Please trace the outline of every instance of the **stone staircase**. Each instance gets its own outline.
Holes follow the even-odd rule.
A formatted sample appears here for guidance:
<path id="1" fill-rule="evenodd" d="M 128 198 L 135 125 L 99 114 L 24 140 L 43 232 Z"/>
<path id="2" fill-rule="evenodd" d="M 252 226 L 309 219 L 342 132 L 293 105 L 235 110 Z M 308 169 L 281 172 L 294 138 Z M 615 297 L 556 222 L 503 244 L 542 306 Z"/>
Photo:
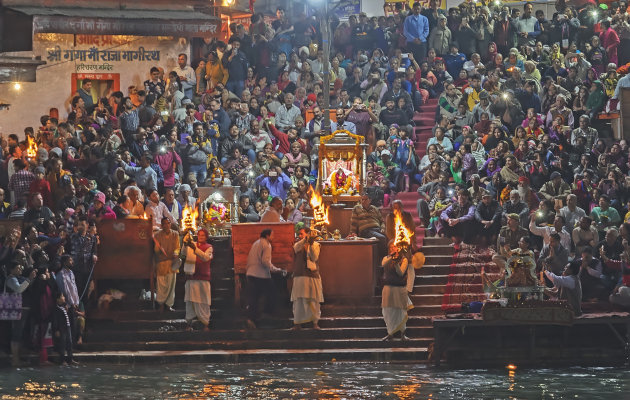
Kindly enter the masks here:
<path id="1" fill-rule="evenodd" d="M 299 331 L 292 331 L 291 309 L 287 294 L 279 303 L 274 317 L 266 319 L 257 330 L 247 330 L 240 308 L 234 306 L 232 268 L 213 268 L 212 283 L 213 306 L 209 333 L 185 331 L 183 292 L 183 278 L 178 283 L 175 307 L 177 311 L 163 314 L 150 310 L 150 303 L 130 300 L 117 305 L 107 312 L 90 314 L 86 341 L 76 356 L 80 361 L 125 363 L 136 362 L 217 362 L 318 361 L 344 360 L 361 361 L 400 361 L 427 362 L 433 338 L 432 317 L 443 314 L 442 300 L 452 258 L 452 251 L 448 239 L 423 237 L 423 228 L 418 228 L 418 239 L 426 258 L 426 265 L 417 272 L 414 291 L 411 297 L 415 307 L 409 312 L 407 335 L 410 341 L 381 342 L 386 332 L 380 309 L 380 289 L 371 301 L 361 304 L 353 304 L 340 301 L 328 301 L 322 305 L 321 331 L 306 328 Z"/>
<path id="2" fill-rule="evenodd" d="M 287 293 L 280 293 L 275 316 L 262 321 L 258 330 L 246 330 L 241 310 L 234 305 L 232 269 L 218 267 L 212 270 L 212 313 L 209 333 L 199 331 L 187 332 L 183 299 L 184 289 L 183 278 L 177 284 L 175 311 L 161 314 L 151 309 L 150 303 L 128 300 L 113 306 L 108 312 L 93 312 L 89 317 L 87 339 L 76 354 L 79 361 L 124 363 L 137 362 L 228 362 L 293 361 L 329 361 L 333 360 L 376 361 L 394 361 L 399 360 L 422 362 L 428 360 L 428 347 L 433 341 L 431 316 L 440 313 L 439 288 L 436 284 L 430 291 L 418 290 L 412 297 L 416 307 L 410 311 L 407 334 L 411 339 L 406 341 L 381 342 L 386 333 L 380 307 L 380 294 L 365 304 L 355 304 L 339 301 L 327 301 L 322 307 L 321 331 L 306 328 L 296 332 L 292 330 L 291 309 Z M 232 265 L 219 260 L 228 258 L 226 249 L 217 250 L 216 265 Z M 284 283 L 279 280 L 277 287 Z"/>
<path id="3" fill-rule="evenodd" d="M 433 343 L 432 316 L 443 314 L 442 302 L 453 254 L 449 239 L 426 237 L 417 215 L 416 202 L 419 196 L 415 191 L 397 194 L 397 198 L 403 202 L 403 208 L 415 217 L 417 245 L 424 252 L 426 259 L 425 266 L 416 273 L 414 291 L 411 297 L 414 307 L 409 313 L 407 334 L 409 341 L 381 342 L 386 333 L 380 307 L 380 289 L 371 301 L 360 305 L 327 300 L 322 306 L 321 330 L 303 329 L 299 331 L 292 331 L 291 309 L 286 291 L 273 318 L 269 318 L 256 330 L 246 330 L 241 310 L 234 303 L 234 285 L 232 268 L 212 267 L 212 314 L 209 333 L 185 331 L 183 293 L 183 279 L 178 280 L 176 312 L 160 314 L 150 309 L 149 304 L 130 301 L 119 306 L 120 310 L 93 314 L 89 318 L 87 341 L 76 355 L 79 360 L 99 362 L 237 362 L 272 361 L 328 361 L 332 360 L 385 361 L 403 360 L 419 362 L 428 361 L 428 347 Z M 432 99 L 414 116 L 416 149 L 419 157 L 423 157 L 435 122 L 436 99 Z M 217 249 L 215 265 L 232 265 L 230 249 Z"/>
<path id="4" fill-rule="evenodd" d="M 416 152 L 421 159 L 426 153 L 427 144 L 430 138 L 433 136 L 432 129 L 435 125 L 435 116 L 438 103 L 438 99 L 429 99 L 426 103 L 421 106 L 419 111 L 415 113 L 413 120 L 415 124 L 414 131 L 415 136 L 414 139 Z"/>

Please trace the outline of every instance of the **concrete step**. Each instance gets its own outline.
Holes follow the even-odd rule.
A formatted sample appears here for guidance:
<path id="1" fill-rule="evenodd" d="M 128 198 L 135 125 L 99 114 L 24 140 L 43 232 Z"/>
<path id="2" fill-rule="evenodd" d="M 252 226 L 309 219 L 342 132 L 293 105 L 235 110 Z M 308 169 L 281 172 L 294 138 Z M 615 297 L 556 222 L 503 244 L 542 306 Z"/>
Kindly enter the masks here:
<path id="1" fill-rule="evenodd" d="M 441 305 L 443 300 L 443 294 L 437 293 L 425 293 L 421 294 L 412 294 L 409 299 L 416 305 Z"/>
<path id="2" fill-rule="evenodd" d="M 210 340 L 217 343 L 229 343 L 237 341 L 250 341 L 257 347 L 265 347 L 261 345 L 255 345 L 259 342 L 281 340 L 285 341 L 287 346 L 296 345 L 301 341 L 313 341 L 337 339 L 349 340 L 356 338 L 381 338 L 385 325 L 381 319 L 381 326 L 363 327 L 323 328 L 321 330 L 305 329 L 294 331 L 290 329 L 293 325 L 288 319 L 282 327 L 272 326 L 265 321 L 261 321 L 258 329 L 251 330 L 245 329 L 245 323 L 243 319 L 242 329 L 214 329 L 211 321 L 210 332 L 195 331 L 189 332 L 184 330 L 185 326 L 171 326 L 173 330 L 162 331 L 154 330 L 124 331 L 117 330 L 113 327 L 109 329 L 102 328 L 86 335 L 86 343 L 109 342 L 107 343 L 122 342 L 126 343 L 133 342 L 149 342 L 154 341 L 177 342 L 181 340 L 198 341 L 206 341 Z M 432 327 L 409 327 L 410 333 L 415 337 L 423 337 L 432 335 Z M 435 306 L 435 304 L 428 304 L 421 307 Z"/>
<path id="3" fill-rule="evenodd" d="M 416 270 L 416 276 L 434 275 L 438 275 L 447 276 L 450 272 L 450 265 L 445 264 L 441 265 L 432 264 L 425 264 L 420 270 Z M 428 259 L 430 257 L 436 257 L 434 256 L 430 256 L 425 258 Z"/>
<path id="4" fill-rule="evenodd" d="M 437 274 L 433 275 L 429 274 L 424 274 L 420 275 L 418 271 L 416 271 L 416 276 L 414 284 L 417 286 L 430 285 L 438 285 L 445 286 L 448 282 L 448 274 Z"/>
<path id="5" fill-rule="evenodd" d="M 118 351 L 122 350 L 133 351 L 184 351 L 207 350 L 256 350 L 261 348 L 270 349 L 292 349 L 296 350 L 313 349 L 325 350 L 330 349 L 343 349 L 348 348 L 348 339 L 303 340 L 305 341 L 286 340 L 252 341 L 248 340 L 242 341 L 218 341 L 208 340 L 212 333 L 206 333 L 206 340 L 192 341 L 188 340 L 172 341 L 124 342 L 113 343 L 105 342 L 87 344 L 81 348 L 85 351 Z M 384 325 L 380 330 L 378 337 L 370 338 L 352 338 L 352 347 L 356 349 L 375 348 L 390 348 L 392 343 L 381 341 L 387 332 Z M 428 347 L 433 341 L 433 336 L 412 339 L 414 329 L 407 329 L 406 334 L 410 340 L 396 344 L 400 347 Z"/>
<path id="6" fill-rule="evenodd" d="M 425 244 L 429 245 L 443 245 L 450 246 L 451 243 L 452 245 L 452 240 L 449 238 L 436 236 L 432 237 L 426 237 L 424 238 Z"/>
<path id="7" fill-rule="evenodd" d="M 446 284 L 419 284 L 415 283 L 414 286 L 413 295 L 432 294 L 439 294 L 441 295 L 445 293 Z"/>
<path id="8" fill-rule="evenodd" d="M 419 111 L 419 112 L 423 114 L 427 113 L 431 113 L 435 114 L 438 105 L 438 101 L 432 102 L 433 99 L 429 99 L 426 103 L 420 106 Z"/>
<path id="9" fill-rule="evenodd" d="M 414 117 L 414 119 L 413 120 L 416 126 L 422 126 L 433 127 L 435 124 L 435 118 L 433 117 L 419 116 L 421 117 Z"/>
<path id="10" fill-rule="evenodd" d="M 415 292 L 409 296 L 410 299 L 415 306 L 421 306 L 440 305 L 442 304 L 443 294 L 424 293 L 420 292 Z"/>
<path id="11" fill-rule="evenodd" d="M 450 266 L 450 265 L 453 261 L 453 256 L 451 255 L 427 255 L 426 258 L 425 262 L 426 264 L 435 265 L 441 265 Z"/>
<path id="12" fill-rule="evenodd" d="M 427 244 L 425 243 L 421 250 L 424 253 L 425 257 L 432 256 L 451 256 L 452 259 L 454 252 L 453 246 L 438 244 L 440 245 Z"/>
<path id="13" fill-rule="evenodd" d="M 157 331 L 167 326 L 171 326 L 177 328 L 184 328 L 187 322 L 183 319 L 145 320 L 136 320 L 122 321 L 102 320 L 90 321 L 90 327 L 92 330 L 99 329 L 114 329 L 122 331 L 139 330 L 153 330 Z M 379 315 L 377 316 L 368 316 L 328 317 L 322 318 L 319 322 L 320 327 L 325 328 L 337 328 L 335 329 L 362 327 L 379 327 L 383 325 L 383 317 Z M 234 318 L 229 320 L 213 320 L 213 325 L 218 329 L 224 330 L 231 329 L 242 329 L 243 325 L 243 318 Z M 431 318 L 415 317 L 410 317 L 407 322 L 407 326 L 412 327 L 431 327 L 432 323 Z M 274 324 L 286 326 L 290 326 L 293 322 L 292 318 L 274 318 Z M 424 287 L 418 289 L 417 293 L 423 293 L 426 291 L 432 291 L 439 293 L 437 288 L 441 287 L 443 292 L 443 286 L 436 285 L 434 289 L 428 289 Z"/>
<path id="14" fill-rule="evenodd" d="M 443 313 L 441 305 L 417 305 L 407 313 L 411 316 L 415 316 L 418 315 L 427 316 L 442 315 Z"/>
<path id="15" fill-rule="evenodd" d="M 182 362 L 187 363 L 215 363 L 224 362 L 235 363 L 258 362 L 319 361 L 367 361 L 376 362 L 409 361 L 417 362 L 428 361 L 428 347 L 402 347 L 400 340 L 389 342 L 391 347 L 358 349 L 354 348 L 322 350 L 318 349 L 265 349 L 229 351 L 221 350 L 171 351 L 136 351 L 132 352 L 124 351 L 90 352 L 76 353 L 74 358 L 81 362 L 135 363 L 137 362 L 158 364 L 167 362 L 172 363 Z"/>

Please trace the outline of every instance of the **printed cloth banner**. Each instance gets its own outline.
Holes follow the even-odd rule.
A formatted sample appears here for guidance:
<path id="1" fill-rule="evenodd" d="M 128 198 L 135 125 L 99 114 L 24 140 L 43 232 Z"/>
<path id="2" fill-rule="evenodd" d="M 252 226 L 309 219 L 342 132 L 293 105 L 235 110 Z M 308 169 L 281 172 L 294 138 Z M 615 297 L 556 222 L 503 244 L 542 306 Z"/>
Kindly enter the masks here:
<path id="1" fill-rule="evenodd" d="M 344 19 L 348 19 L 350 15 L 358 15 L 361 11 L 361 0 L 345 0 L 342 5 L 336 8 L 334 12 L 337 17 L 342 20 Z M 333 3 L 328 7 L 333 7 L 336 5 Z"/>
<path id="2" fill-rule="evenodd" d="M 20 320 L 22 311 L 22 295 L 17 293 L 0 293 L 0 320 Z"/>

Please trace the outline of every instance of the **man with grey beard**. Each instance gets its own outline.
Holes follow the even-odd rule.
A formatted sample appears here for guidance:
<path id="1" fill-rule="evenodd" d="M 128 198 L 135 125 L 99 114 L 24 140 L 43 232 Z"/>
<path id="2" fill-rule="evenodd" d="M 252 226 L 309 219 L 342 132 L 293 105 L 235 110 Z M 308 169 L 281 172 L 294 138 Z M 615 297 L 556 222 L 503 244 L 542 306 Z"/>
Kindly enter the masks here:
<path id="1" fill-rule="evenodd" d="M 527 227 L 527 217 L 529 213 L 529 209 L 526 203 L 522 201 L 518 190 L 512 190 L 510 193 L 510 200 L 503 205 L 503 221 L 506 221 L 509 214 L 515 214 L 519 216 L 519 220 L 520 224 L 523 228 Z"/>

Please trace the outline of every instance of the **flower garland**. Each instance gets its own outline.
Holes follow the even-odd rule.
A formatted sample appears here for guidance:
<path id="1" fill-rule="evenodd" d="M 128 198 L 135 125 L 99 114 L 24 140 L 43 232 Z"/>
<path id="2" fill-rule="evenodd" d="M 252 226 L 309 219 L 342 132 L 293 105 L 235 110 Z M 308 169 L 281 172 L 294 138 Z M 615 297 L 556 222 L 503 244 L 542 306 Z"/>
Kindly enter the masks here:
<path id="1" fill-rule="evenodd" d="M 347 161 L 355 160 L 359 166 L 363 156 L 361 146 L 366 139 L 362 136 L 358 135 L 346 130 L 337 130 L 326 136 L 320 137 L 319 156 L 320 160 L 328 159 L 330 161 L 345 157 Z M 328 153 L 326 150 L 326 143 L 335 137 L 337 133 L 343 133 L 355 140 L 354 150 L 350 151 L 347 150 L 335 151 Z M 336 173 L 333 173 L 334 179 L 331 174 L 331 188 L 327 187 L 324 187 L 324 194 L 328 194 L 327 191 L 336 196 L 343 192 L 346 193 L 352 184 L 352 180 L 347 177 L 343 184 L 337 184 L 336 179 Z M 323 163 L 320 163 L 320 173 L 321 175 Z"/>
<path id="2" fill-rule="evenodd" d="M 212 187 L 218 186 L 222 186 L 224 182 L 224 172 L 222 168 L 220 167 L 216 167 L 218 168 L 214 169 L 210 177 Z M 215 182 L 215 179 L 219 176 L 220 178 L 220 185 Z M 217 173 L 218 170 L 218 175 Z"/>
<path id="3" fill-rule="evenodd" d="M 361 159 L 361 145 L 364 141 L 366 139 L 362 136 L 354 134 L 352 132 L 345 130 L 338 130 L 328 135 L 320 138 L 320 160 L 326 158 L 330 159 L 331 157 L 327 156 L 325 151 L 326 143 L 332 139 L 338 133 L 345 133 L 350 137 L 355 140 L 354 154 L 348 153 L 348 161 L 357 158 Z"/>
<path id="4" fill-rule="evenodd" d="M 331 192 L 334 197 L 340 194 L 347 193 L 352 183 L 352 181 L 350 177 L 346 175 L 342 170 L 341 175 L 337 175 L 338 170 L 331 174 Z"/>

